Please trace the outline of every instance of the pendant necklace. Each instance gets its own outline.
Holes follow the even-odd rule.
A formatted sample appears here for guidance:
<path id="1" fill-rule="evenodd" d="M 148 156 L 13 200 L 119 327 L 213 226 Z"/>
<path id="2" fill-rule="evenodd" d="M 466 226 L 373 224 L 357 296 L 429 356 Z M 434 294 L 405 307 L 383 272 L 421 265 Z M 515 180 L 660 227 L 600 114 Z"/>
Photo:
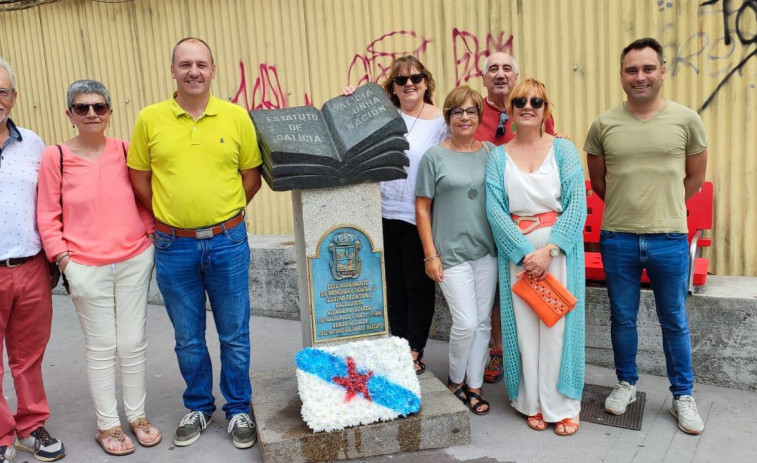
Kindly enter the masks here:
<path id="1" fill-rule="evenodd" d="M 475 200 L 478 196 L 478 190 L 472 186 L 472 177 L 469 173 L 469 189 L 467 193 L 467 197 L 471 200 Z M 476 151 L 472 152 L 476 155 L 476 163 L 473 172 L 476 173 L 477 169 L 479 158 Z M 450 145 L 455 149 L 454 143 L 450 137 Z M 471 145 L 472 147 L 475 143 L 474 139 Z"/>
<path id="2" fill-rule="evenodd" d="M 412 130 L 414 126 L 418 120 L 423 111 L 425 107 L 425 101 L 424 101 L 421 109 L 415 118 L 415 119 L 411 125 L 407 133 L 409 134 Z"/>
<path id="3" fill-rule="evenodd" d="M 477 189 L 473 188 L 472 181 L 472 177 L 473 176 L 469 175 L 469 189 L 467 195 L 470 200 L 474 200 L 478 197 L 478 193 Z M 478 156 L 476 152 L 476 162 L 475 167 L 473 171 L 474 173 L 477 171 L 478 159 L 479 161 Z"/>

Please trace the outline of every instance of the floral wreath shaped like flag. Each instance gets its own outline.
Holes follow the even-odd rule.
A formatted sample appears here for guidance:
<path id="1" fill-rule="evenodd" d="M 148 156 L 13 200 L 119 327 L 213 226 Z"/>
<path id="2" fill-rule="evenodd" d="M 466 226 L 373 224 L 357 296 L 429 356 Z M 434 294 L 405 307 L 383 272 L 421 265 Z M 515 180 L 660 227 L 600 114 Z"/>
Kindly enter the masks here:
<path id="1" fill-rule="evenodd" d="M 376 340 L 360 341 L 333 346 L 305 348 L 296 355 L 298 389 L 302 404 L 301 414 L 308 426 L 315 432 L 340 430 L 350 426 L 362 425 L 380 421 L 386 421 L 418 412 L 421 401 L 420 386 L 414 370 L 408 342 L 401 338 L 391 337 Z"/>

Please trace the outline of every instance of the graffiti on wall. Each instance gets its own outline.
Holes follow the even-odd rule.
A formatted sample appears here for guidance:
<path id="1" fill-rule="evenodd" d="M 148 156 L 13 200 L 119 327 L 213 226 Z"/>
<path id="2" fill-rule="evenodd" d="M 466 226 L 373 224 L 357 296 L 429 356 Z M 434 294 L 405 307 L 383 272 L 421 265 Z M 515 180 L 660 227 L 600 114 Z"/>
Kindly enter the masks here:
<path id="1" fill-rule="evenodd" d="M 255 109 L 282 109 L 288 107 L 287 104 L 286 92 L 282 88 L 276 66 L 264 63 L 260 63 L 258 69 L 258 74 L 255 79 L 250 93 L 247 81 L 247 75 L 245 69 L 245 65 L 243 61 L 239 61 L 240 78 L 238 88 L 236 93 L 230 100 L 232 103 L 239 104 L 244 107 L 249 111 Z M 306 92 L 304 96 L 305 101 L 305 105 L 311 105 L 309 97 Z"/>
<path id="2" fill-rule="evenodd" d="M 387 76 L 391 63 L 396 57 L 410 54 L 421 60 L 432 40 L 412 30 L 399 30 L 383 34 L 369 43 L 363 53 L 355 54 L 347 69 L 347 81 L 357 86 L 369 82 L 378 82 Z M 500 51 L 512 54 L 513 36 L 502 31 L 481 36 L 453 27 L 451 35 L 455 68 L 455 79 L 456 85 L 466 84 L 470 79 L 480 77 L 482 63 L 491 53 Z M 244 61 L 239 60 L 239 82 L 236 94 L 229 100 L 244 107 L 249 111 L 255 109 L 279 109 L 288 107 L 287 93 L 282 87 L 276 65 L 264 63 L 259 64 L 252 86 L 248 85 L 248 77 Z M 312 105 L 307 92 L 304 96 L 305 105 Z"/>
<path id="3" fill-rule="evenodd" d="M 452 34 L 453 53 L 455 66 L 455 85 L 458 86 L 467 83 L 470 79 L 482 76 L 481 69 L 483 62 L 490 53 L 497 52 L 505 52 L 512 55 L 513 36 L 509 35 L 505 40 L 505 32 L 501 31 L 496 34 L 496 37 L 490 33 L 486 34 L 484 40 L 480 40 L 478 36 L 470 32 L 453 27 Z"/>
<path id="4" fill-rule="evenodd" d="M 701 29 L 680 41 L 675 38 L 676 25 L 670 22 L 663 27 L 663 36 L 672 35 L 670 39 L 663 39 L 663 47 L 672 50 L 672 57 L 667 64 L 668 74 L 673 77 L 682 72 L 693 72 L 698 75 L 702 74 L 719 80 L 717 85 L 711 90 L 698 108 L 699 113 L 706 110 L 713 102 L 724 87 L 735 78 L 746 78 L 752 80 L 749 88 L 755 88 L 754 82 L 757 78 L 757 74 L 744 76 L 745 68 L 750 62 L 757 62 L 757 31 L 754 26 L 757 22 L 757 0 L 708 0 L 701 3 L 699 11 L 700 20 L 706 16 L 715 15 L 722 26 L 721 31 L 713 33 Z"/>
<path id="5" fill-rule="evenodd" d="M 354 55 L 348 68 L 347 74 L 348 82 L 357 86 L 369 82 L 377 82 L 386 76 L 392 61 L 395 57 L 403 55 L 412 55 L 419 59 L 426 50 L 428 45 L 432 40 L 418 34 L 414 31 L 401 30 L 390 32 L 381 36 L 370 42 L 363 53 Z M 406 46 L 409 42 L 410 46 Z"/>

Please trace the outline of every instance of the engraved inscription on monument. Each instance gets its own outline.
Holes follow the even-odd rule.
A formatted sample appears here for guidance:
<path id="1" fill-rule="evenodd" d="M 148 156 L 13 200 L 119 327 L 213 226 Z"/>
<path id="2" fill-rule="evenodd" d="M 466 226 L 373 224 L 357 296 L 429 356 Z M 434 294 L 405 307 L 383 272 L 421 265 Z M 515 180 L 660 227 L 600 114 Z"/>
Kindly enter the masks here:
<path id="1" fill-rule="evenodd" d="M 382 251 L 374 251 L 372 242 L 365 232 L 352 226 L 339 226 L 324 234 L 319 243 L 317 255 L 308 258 L 309 267 L 314 343 L 366 336 L 383 334 L 387 332 L 382 264 Z"/>

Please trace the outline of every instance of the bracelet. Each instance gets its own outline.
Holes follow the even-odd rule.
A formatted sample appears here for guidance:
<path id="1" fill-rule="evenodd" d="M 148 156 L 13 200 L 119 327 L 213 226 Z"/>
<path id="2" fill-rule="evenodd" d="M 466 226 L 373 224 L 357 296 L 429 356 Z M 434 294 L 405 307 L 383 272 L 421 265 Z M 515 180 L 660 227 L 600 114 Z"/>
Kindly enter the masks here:
<path id="1" fill-rule="evenodd" d="M 424 263 L 434 259 L 439 258 L 439 256 L 438 254 L 434 254 L 434 255 L 427 257 L 426 256 L 423 260 Z"/>
<path id="2" fill-rule="evenodd" d="M 67 253 L 65 253 L 55 261 L 56 266 L 57 265 L 65 258 L 71 256 Z"/>

